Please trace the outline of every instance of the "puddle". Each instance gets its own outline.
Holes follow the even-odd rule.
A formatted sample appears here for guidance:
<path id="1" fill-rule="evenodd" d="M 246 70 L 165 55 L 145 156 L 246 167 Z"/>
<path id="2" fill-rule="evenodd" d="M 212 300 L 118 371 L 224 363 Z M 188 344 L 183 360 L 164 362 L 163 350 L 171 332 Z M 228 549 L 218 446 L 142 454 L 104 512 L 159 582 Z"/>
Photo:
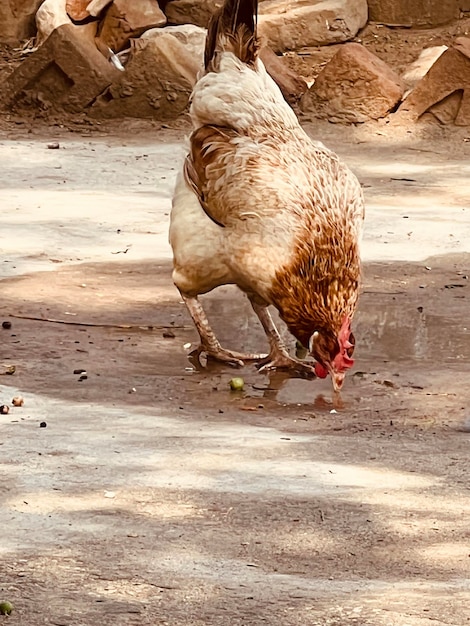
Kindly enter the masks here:
<path id="1" fill-rule="evenodd" d="M 291 377 L 285 371 L 259 375 L 253 365 L 237 370 L 211 363 L 206 377 L 220 376 L 225 379 L 236 374 L 244 377 L 249 398 L 285 405 L 300 406 L 308 405 L 313 411 L 322 413 L 347 409 L 354 410 L 369 404 L 371 397 L 389 399 L 402 390 L 430 396 L 445 393 L 446 379 L 457 380 L 468 374 L 470 358 L 470 323 L 463 302 L 469 291 L 467 284 L 457 290 L 450 290 L 443 287 L 424 293 L 418 286 L 401 292 L 388 288 L 389 292 L 363 293 L 354 323 L 357 345 L 355 354 L 356 362 L 339 397 L 334 396 L 330 379 L 310 381 Z M 222 344 L 230 348 L 251 351 L 265 351 L 267 347 L 263 332 L 245 297 L 235 289 L 226 287 L 203 299 L 207 314 Z M 293 353 L 293 339 L 284 331 L 284 336 Z M 194 376 L 204 376 L 204 368 Z M 387 280 L 385 266 L 381 276 Z"/>

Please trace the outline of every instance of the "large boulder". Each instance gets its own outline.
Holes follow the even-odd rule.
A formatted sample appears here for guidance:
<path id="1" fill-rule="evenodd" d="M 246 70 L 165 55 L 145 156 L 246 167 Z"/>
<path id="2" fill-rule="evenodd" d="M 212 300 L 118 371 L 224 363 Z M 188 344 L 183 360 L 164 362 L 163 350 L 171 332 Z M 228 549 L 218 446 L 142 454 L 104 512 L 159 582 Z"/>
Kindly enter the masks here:
<path id="1" fill-rule="evenodd" d="M 276 52 L 283 52 L 289 50 L 295 50 L 305 47 L 323 45 L 342 42 L 352 39 L 367 22 L 368 12 L 367 0 L 267 0 L 259 5 L 259 33 L 265 40 L 268 46 Z"/>
<path id="2" fill-rule="evenodd" d="M 404 90 L 403 81 L 390 67 L 360 44 L 348 43 L 342 47 L 324 68 L 312 86 L 302 99 L 301 106 L 304 111 L 312 112 L 318 117 L 327 119 L 332 122 L 349 123 L 359 123 L 383 117 L 395 107 L 402 97 Z"/>
<path id="3" fill-rule="evenodd" d="M 5 43 L 14 44 L 22 40 L 33 36 L 36 32 L 35 23 L 35 15 L 38 8 L 43 0 L 4 0 L 0 2 L 0 43 Z"/>
<path id="4" fill-rule="evenodd" d="M 164 14 L 159 7 L 157 0 L 114 0 L 106 13 L 101 26 L 97 43 L 100 50 L 105 51 L 107 47 L 115 52 L 119 52 L 127 46 L 131 38 L 138 37 L 144 33 L 148 29 L 165 25 L 167 20 Z"/>
<path id="5" fill-rule="evenodd" d="M 72 112 L 80 112 L 92 103 L 115 79 L 119 72 L 112 67 L 96 48 L 93 41 L 83 37 L 78 27 L 71 24 L 65 24 L 55 29 L 41 47 L 28 56 L 3 83 L 0 95 L 3 105 L 13 110 L 24 109 L 66 110 Z"/>
<path id="6" fill-rule="evenodd" d="M 459 3 L 455 0 L 369 0 L 369 20 L 391 26 L 412 27 L 422 27 L 427 28 L 436 26 L 450 22 L 459 17 Z"/>
<path id="7" fill-rule="evenodd" d="M 110 87 L 105 95 L 97 101 L 91 112 L 97 117 L 127 117 L 150 118 L 165 121 L 177 118 L 187 107 L 190 95 L 202 65 L 202 48 L 200 58 L 194 56 L 191 47 L 187 47 L 172 34 L 163 32 L 157 36 L 138 40 L 125 72 Z"/>
<path id="8" fill-rule="evenodd" d="M 399 109 L 398 113 L 416 120 L 426 112 L 431 111 L 440 122 L 445 123 L 453 122 L 457 125 L 464 126 L 470 126 L 470 38 L 460 37 L 455 40 L 454 45 L 445 51 L 432 66 L 429 71 L 405 100 Z"/>
<path id="9" fill-rule="evenodd" d="M 207 27 L 209 21 L 213 13 L 223 4 L 223 0 L 171 0 L 166 4 L 165 13 L 169 23 L 175 25 L 188 24 L 186 23 L 197 25 L 201 27 Z"/>

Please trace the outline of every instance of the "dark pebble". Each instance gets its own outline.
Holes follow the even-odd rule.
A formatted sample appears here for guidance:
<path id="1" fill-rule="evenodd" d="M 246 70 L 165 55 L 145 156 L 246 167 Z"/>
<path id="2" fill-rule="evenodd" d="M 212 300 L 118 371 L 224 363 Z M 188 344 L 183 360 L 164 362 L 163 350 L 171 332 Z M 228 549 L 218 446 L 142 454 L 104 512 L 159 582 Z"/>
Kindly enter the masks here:
<path id="1" fill-rule="evenodd" d="M 74 375 L 80 375 L 86 373 L 86 370 L 84 369 L 75 369 L 73 372 Z"/>
<path id="2" fill-rule="evenodd" d="M 175 338 L 175 334 L 170 330 L 165 330 L 162 334 L 163 338 Z"/>
<path id="3" fill-rule="evenodd" d="M 47 427 L 47 423 L 44 421 L 40 423 L 40 428 L 45 428 Z"/>
<path id="4" fill-rule="evenodd" d="M 81 375 L 78 380 L 80 382 L 88 379 L 88 377 L 85 373 L 84 375 Z"/>
<path id="5" fill-rule="evenodd" d="M 12 325 L 13 324 L 9 321 L 3 321 L 2 324 L 2 328 L 5 329 L 11 329 Z"/>
<path id="6" fill-rule="evenodd" d="M 0 414 L 8 414 L 9 412 L 9 407 L 6 405 L 1 405 L 0 408 Z"/>

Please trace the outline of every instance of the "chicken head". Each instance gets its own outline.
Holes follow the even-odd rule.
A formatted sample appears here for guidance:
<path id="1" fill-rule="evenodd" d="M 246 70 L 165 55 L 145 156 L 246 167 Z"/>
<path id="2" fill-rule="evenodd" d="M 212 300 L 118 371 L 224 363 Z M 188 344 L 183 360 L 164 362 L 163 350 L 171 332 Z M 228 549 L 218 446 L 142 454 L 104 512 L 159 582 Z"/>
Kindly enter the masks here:
<path id="1" fill-rule="evenodd" d="M 320 378 L 326 378 L 329 372 L 331 376 L 335 391 L 339 391 L 343 384 L 346 372 L 354 363 L 353 355 L 355 344 L 355 339 L 350 327 L 350 320 L 347 316 L 343 319 L 342 326 L 336 338 L 331 331 L 315 331 L 311 337 L 309 343 L 310 354 L 316 359 L 315 370 L 315 374 Z"/>

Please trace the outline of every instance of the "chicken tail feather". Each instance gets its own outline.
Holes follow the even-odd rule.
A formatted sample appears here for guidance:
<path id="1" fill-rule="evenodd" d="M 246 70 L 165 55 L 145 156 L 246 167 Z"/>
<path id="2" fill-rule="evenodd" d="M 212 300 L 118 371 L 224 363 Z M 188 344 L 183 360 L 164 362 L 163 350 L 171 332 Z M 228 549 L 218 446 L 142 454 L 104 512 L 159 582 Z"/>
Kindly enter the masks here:
<path id="1" fill-rule="evenodd" d="M 218 52 L 231 51 L 243 62 L 249 65 L 253 65 L 258 55 L 259 45 L 256 30 L 258 0 L 225 0 L 223 6 L 212 17 L 208 27 L 205 52 L 205 68 L 209 71 L 216 69 Z"/>

